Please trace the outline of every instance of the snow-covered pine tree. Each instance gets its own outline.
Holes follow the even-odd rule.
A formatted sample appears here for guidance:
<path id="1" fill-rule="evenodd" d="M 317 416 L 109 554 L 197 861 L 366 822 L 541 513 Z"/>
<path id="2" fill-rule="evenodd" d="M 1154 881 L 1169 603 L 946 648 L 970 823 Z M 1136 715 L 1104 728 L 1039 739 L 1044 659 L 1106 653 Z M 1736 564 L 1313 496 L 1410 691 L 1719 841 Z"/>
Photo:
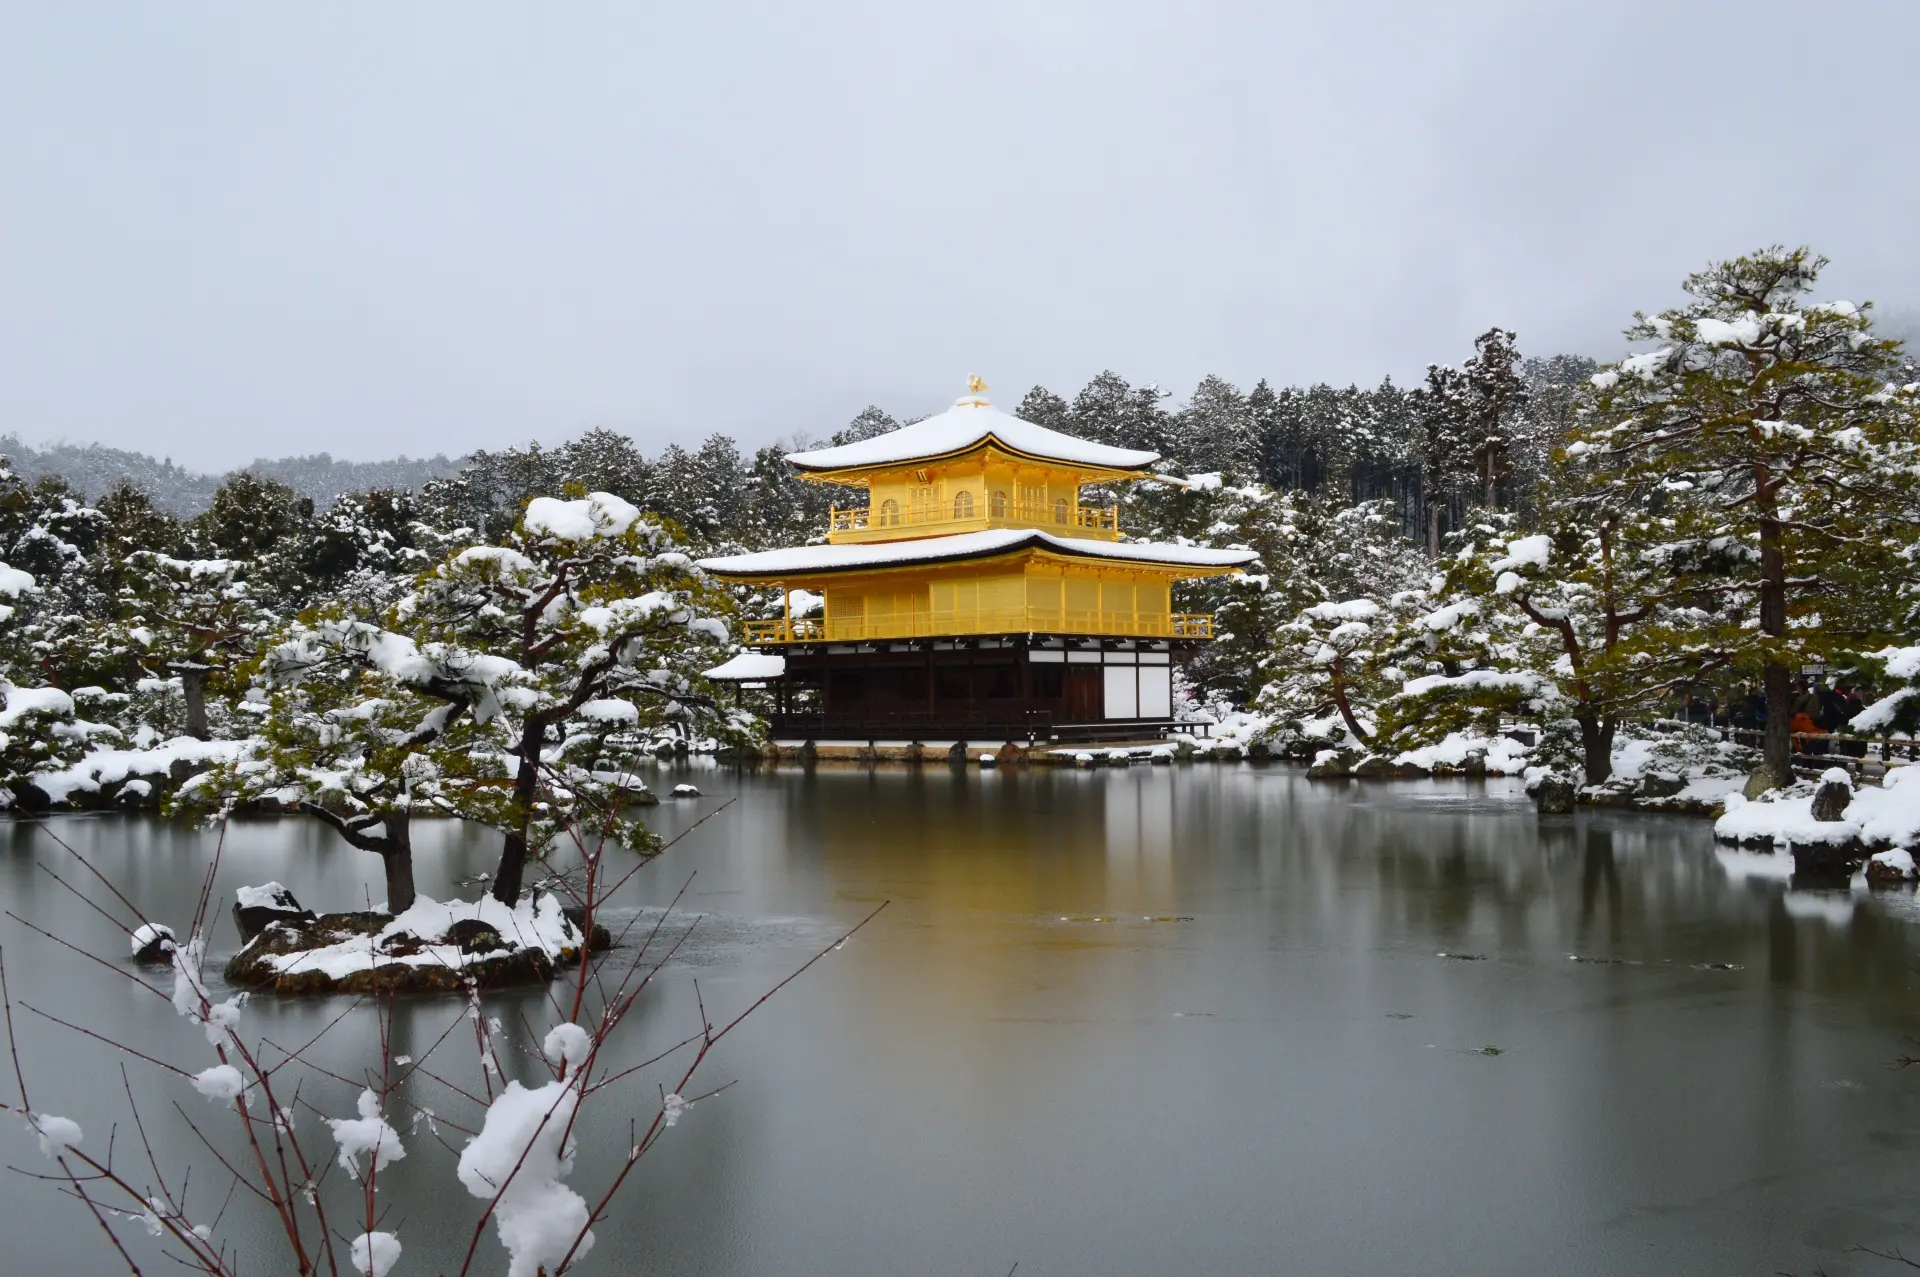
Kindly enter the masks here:
<path id="1" fill-rule="evenodd" d="M 1519 356 L 1515 345 L 1516 333 L 1494 326 L 1475 339 L 1476 352 L 1462 369 L 1465 381 L 1465 437 L 1462 445 L 1473 466 L 1487 510 L 1501 509 L 1500 493 L 1511 472 L 1511 451 L 1526 404 L 1526 384 L 1518 372 Z"/>
<path id="2" fill-rule="evenodd" d="M 1410 414 L 1414 432 L 1413 452 L 1418 459 L 1427 544 L 1431 558 L 1439 560 L 1445 513 L 1460 495 L 1469 471 L 1471 455 L 1468 435 L 1471 397 L 1467 377 L 1460 369 L 1445 365 L 1429 364 L 1424 385 L 1410 393 Z"/>
<path id="3" fill-rule="evenodd" d="M 184 785 L 169 807 L 176 812 L 207 813 L 265 799 L 297 805 L 355 847 L 382 857 L 389 912 L 400 913 L 415 902 L 410 819 L 417 810 L 463 815 L 474 753 L 498 753 L 502 740 L 474 710 L 481 703 L 497 714 L 504 668 L 457 650 L 418 647 L 402 636 L 335 604 L 292 623 L 247 671 L 267 695 L 259 740 L 244 759 L 218 765 Z M 457 759 L 450 778 L 441 763 Z"/>
<path id="4" fill-rule="evenodd" d="M 1263 377 L 1247 395 L 1246 407 L 1252 450 L 1250 460 L 1252 481 L 1284 490 L 1299 488 L 1301 484 L 1287 481 L 1288 466 L 1285 458 L 1286 442 L 1283 437 L 1286 428 L 1281 398 Z"/>
<path id="5" fill-rule="evenodd" d="M 1305 607 L 1277 631 L 1273 653 L 1264 666 L 1271 676 L 1254 701 L 1257 710 L 1272 717 L 1279 737 L 1295 749 L 1337 748 L 1366 754 L 1377 747 L 1379 707 L 1399 690 L 1405 679 L 1396 650 L 1401 644 L 1400 632 L 1421 612 L 1425 599 L 1420 591 L 1409 591 L 1381 598 L 1358 597 L 1321 601 Z"/>
<path id="6" fill-rule="evenodd" d="M 112 725 L 79 718 L 74 698 L 63 690 L 48 686 L 20 687 L 0 677 L 0 810 L 20 806 L 32 810 L 44 809 L 50 801 L 64 797 L 60 788 L 49 794 L 49 777 L 74 765 L 92 748 L 123 745 L 122 735 Z"/>
<path id="7" fill-rule="evenodd" d="M 1720 597 L 1708 641 L 1731 653 L 1737 667 L 1760 677 L 1767 701 L 1765 761 L 1776 783 L 1790 780 L 1792 679 L 1797 668 L 1841 648 L 1869 651 L 1894 622 L 1886 607 L 1913 570 L 1906 556 L 1920 527 L 1913 478 L 1920 453 L 1920 387 L 1895 385 L 1900 345 L 1874 334 L 1870 306 L 1806 300 L 1827 260 L 1806 249 L 1774 247 L 1707 267 L 1683 285 L 1692 301 L 1652 316 L 1638 314 L 1627 339 L 1660 344 L 1596 374 L 1593 422 L 1568 449 L 1592 468 L 1592 482 L 1659 495 L 1675 523 L 1663 553 L 1679 588 Z"/>
<path id="8" fill-rule="evenodd" d="M 1076 395 L 1071 412 L 1070 433 L 1092 441 L 1115 446 L 1125 446 L 1123 441 L 1130 436 L 1131 386 L 1115 372 L 1106 369 L 1095 377 Z"/>
<path id="9" fill-rule="evenodd" d="M 1040 385 L 1035 385 L 1024 396 L 1015 412 L 1020 418 L 1048 428 L 1070 433 L 1073 428 L 1071 418 L 1072 407 L 1060 396 Z"/>
<path id="10" fill-rule="evenodd" d="M 643 508 L 652 494 L 654 479 L 651 467 L 631 438 L 619 432 L 597 426 L 554 450 L 553 465 L 557 482 L 550 481 L 521 493 L 516 506 L 532 495 L 560 490 L 568 484 L 575 484 L 588 491 L 607 491 Z"/>
<path id="11" fill-rule="evenodd" d="M 721 709 L 697 674 L 726 656 L 731 597 L 711 585 L 660 525 L 612 493 L 591 493 L 575 499 L 535 498 L 505 546 L 474 546 L 454 554 L 432 571 L 391 611 L 387 627 L 405 643 L 395 650 L 428 653 L 438 665 L 487 673 L 487 690 L 473 701 L 475 721 L 495 725 L 503 741 L 497 754 L 445 751 L 434 756 L 440 775 L 465 782 L 446 791 L 461 813 L 503 831 L 503 851 L 492 894 L 509 906 L 519 899 L 526 859 L 568 822 L 585 821 L 642 839 L 626 808 L 640 787 L 619 758 L 581 761 L 569 743 L 582 733 L 605 736 L 598 724 L 617 724 L 635 749 L 650 732 L 697 733 L 735 744 L 752 732 L 749 717 Z"/>
<path id="12" fill-rule="evenodd" d="M 1379 750 L 1390 754 L 1437 743 L 1456 731 L 1492 737 L 1502 715 L 1537 715 L 1558 703 L 1552 683 L 1525 666 L 1520 652 L 1524 621 L 1487 603 L 1487 550 L 1501 555 L 1519 535 L 1518 520 L 1510 514 L 1473 510 L 1466 526 L 1449 536 L 1441 560 L 1422 595 L 1422 610 L 1398 628 L 1392 651 L 1405 682 L 1379 706 Z"/>
<path id="13" fill-rule="evenodd" d="M 140 643 L 142 668 L 158 679 L 178 679 L 185 712 L 181 731 L 200 740 L 213 735 L 207 694 L 236 699 L 240 690 L 231 675 L 250 658 L 273 623 L 269 600 L 273 597 L 248 579 L 254 562 L 244 559 L 179 559 L 153 551 L 137 551 L 127 557 L 122 616 L 104 623 L 106 630 L 126 633 Z"/>
<path id="14" fill-rule="evenodd" d="M 1472 600 L 1479 614 L 1505 633 L 1502 663 L 1556 687 L 1552 715 L 1572 720 L 1568 733 L 1549 733 L 1542 749 L 1558 758 L 1577 737 L 1579 765 L 1586 784 L 1598 785 L 1610 777 L 1615 736 L 1625 720 L 1652 708 L 1669 687 L 1708 675 L 1718 664 L 1718 653 L 1696 649 L 1689 637 L 1700 614 L 1690 601 L 1669 600 L 1669 573 L 1651 550 L 1662 538 L 1665 525 L 1642 504 L 1614 491 L 1590 489 L 1563 474 L 1545 493 L 1543 530 L 1522 536 L 1510 515 L 1485 524 L 1490 530 L 1443 561 L 1441 597 Z"/>
<path id="15" fill-rule="evenodd" d="M 1512 459 L 1511 506 L 1526 513 L 1544 510 L 1539 488 L 1548 471 L 1553 455 L 1569 441 L 1576 424 L 1576 406 L 1591 388 L 1590 377 L 1600 369 L 1598 363 L 1588 357 L 1562 354 L 1545 357 L 1528 357 L 1521 362 L 1520 374 L 1526 385 L 1526 400 L 1510 453 Z"/>
<path id="16" fill-rule="evenodd" d="M 863 441 L 899 429 L 901 424 L 893 415 L 874 405 L 868 405 L 851 420 L 848 425 L 832 435 L 830 441 L 832 445 L 836 446 Z"/>
<path id="17" fill-rule="evenodd" d="M 1578 735 L 1583 781 L 1594 786 L 1613 775 L 1613 746 L 1622 721 L 1652 708 L 1671 684 L 1705 677 L 1718 664 L 1718 653 L 1694 650 L 1687 637 L 1698 610 L 1668 599 L 1669 576 L 1651 549 L 1660 542 L 1666 525 L 1630 495 L 1586 488 L 1564 475 L 1544 493 L 1542 533 L 1486 541 L 1472 559 L 1447 566 L 1458 587 L 1477 594 L 1488 613 L 1516 610 L 1524 625 L 1515 647 L 1515 663 L 1552 683 Z"/>
<path id="18" fill-rule="evenodd" d="M 1201 381 L 1185 406 L 1171 416 L 1168 425 L 1168 450 L 1186 474 L 1211 473 L 1221 475 L 1228 483 L 1245 483 L 1252 479 L 1258 471 L 1259 446 L 1246 396 L 1225 379 L 1210 375 Z"/>

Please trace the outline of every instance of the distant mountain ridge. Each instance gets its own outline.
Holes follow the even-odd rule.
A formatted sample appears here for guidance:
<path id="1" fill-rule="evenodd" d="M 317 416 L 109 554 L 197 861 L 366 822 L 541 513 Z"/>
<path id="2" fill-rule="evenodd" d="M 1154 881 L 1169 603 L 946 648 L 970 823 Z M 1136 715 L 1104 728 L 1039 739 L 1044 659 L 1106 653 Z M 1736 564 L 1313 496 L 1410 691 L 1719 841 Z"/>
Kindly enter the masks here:
<path id="1" fill-rule="evenodd" d="M 35 449 L 13 435 L 0 435 L 0 452 L 12 470 L 30 481 L 57 474 L 90 499 L 99 497 L 126 479 L 147 491 L 159 506 L 181 517 L 205 511 L 226 476 L 193 471 L 143 453 L 92 444 L 58 443 Z M 322 453 L 307 456 L 259 459 L 238 469 L 279 480 L 314 500 L 316 508 L 326 508 L 344 493 L 383 487 L 417 489 L 430 479 L 458 473 L 467 460 L 438 454 L 421 460 L 407 457 L 367 462 L 343 461 Z"/>

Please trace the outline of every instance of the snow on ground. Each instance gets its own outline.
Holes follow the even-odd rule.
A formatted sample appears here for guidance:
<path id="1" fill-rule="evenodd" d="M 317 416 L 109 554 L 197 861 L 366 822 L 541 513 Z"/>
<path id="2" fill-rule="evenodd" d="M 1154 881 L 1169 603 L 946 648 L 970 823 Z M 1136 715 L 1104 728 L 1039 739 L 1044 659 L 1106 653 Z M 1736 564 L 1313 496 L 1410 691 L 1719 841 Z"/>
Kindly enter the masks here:
<path id="1" fill-rule="evenodd" d="M 91 793 L 138 776 L 168 776 L 175 762 L 202 765 L 235 761 L 251 750 L 252 740 L 211 741 L 181 736 L 147 749 L 96 749 L 68 768 L 32 776 L 32 783 L 56 805 L 67 802 L 74 793 Z"/>
<path id="2" fill-rule="evenodd" d="M 1255 741 L 1266 738 L 1272 732 L 1273 722 L 1271 716 L 1243 710 L 1233 710 L 1223 714 L 1212 728 L 1209 736 L 1194 742 L 1203 749 L 1220 749 L 1224 747 L 1235 747 L 1245 750 Z"/>
<path id="3" fill-rule="evenodd" d="M 1636 736 L 1617 737 L 1613 748 L 1611 777 L 1600 789 L 1617 791 L 1626 786 L 1637 788 L 1651 778 L 1662 775 L 1681 782 L 1678 792 L 1662 797 L 1639 796 L 1640 803 L 1661 808 L 1711 808 L 1743 790 L 1747 774 L 1741 759 L 1724 744 L 1709 748 L 1678 735 Z"/>
<path id="4" fill-rule="evenodd" d="M 441 903 L 420 896 L 412 907 L 392 919 L 378 932 L 320 948 L 285 954 L 263 954 L 260 960 L 277 973 L 321 971 L 334 980 L 392 965 L 460 967 L 479 964 L 499 956 L 498 951 L 465 953 L 459 944 L 427 943 L 413 953 L 400 954 L 383 951 L 382 943 L 404 935 L 431 942 L 447 934 L 455 922 L 472 918 L 493 927 L 503 939 L 524 948 L 542 949 L 556 963 L 580 951 L 584 938 L 564 915 L 560 900 L 544 893 L 511 908 L 488 896 L 473 902 L 458 901 Z"/>
<path id="5" fill-rule="evenodd" d="M 1890 770 L 1881 786 L 1858 787 L 1841 820 L 1828 822 L 1813 821 L 1811 810 L 1813 795 L 1810 787 L 1802 785 L 1749 802 L 1736 794 L 1728 796 L 1726 812 L 1715 824 L 1715 837 L 1725 841 L 1786 847 L 1789 843 L 1838 843 L 1857 837 L 1869 845 L 1902 847 L 1920 845 L 1920 766 Z"/>
<path id="6" fill-rule="evenodd" d="M 1696 775 L 1689 778 L 1681 791 L 1672 797 L 1673 801 L 1684 801 L 1710 804 L 1715 803 L 1724 803 L 1730 796 L 1739 794 L 1745 783 L 1745 777 L 1737 775 Z"/>
<path id="7" fill-rule="evenodd" d="M 1399 753 L 1393 760 L 1396 764 L 1416 766 L 1432 772 L 1437 767 L 1462 768 L 1473 754 L 1483 755 L 1485 769 L 1489 774 L 1516 775 L 1523 773 L 1527 764 L 1527 746 L 1507 737 L 1490 738 L 1469 732 L 1453 732 L 1438 744 Z"/>

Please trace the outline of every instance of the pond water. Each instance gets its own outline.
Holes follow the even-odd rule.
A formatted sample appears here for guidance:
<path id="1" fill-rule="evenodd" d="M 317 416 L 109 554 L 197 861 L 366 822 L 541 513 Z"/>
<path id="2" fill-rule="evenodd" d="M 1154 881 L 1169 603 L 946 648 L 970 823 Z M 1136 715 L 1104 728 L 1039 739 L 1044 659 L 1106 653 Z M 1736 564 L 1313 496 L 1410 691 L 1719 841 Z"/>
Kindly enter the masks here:
<path id="1" fill-rule="evenodd" d="M 634 879 L 619 907 L 656 911 L 693 875 L 682 906 L 694 928 L 621 1040 L 633 1062 L 698 1028 L 694 981 L 717 1020 L 743 1007 L 883 900 L 892 902 L 869 927 L 774 999 L 719 1050 L 705 1080 L 738 1084 L 692 1109 L 626 1187 L 583 1272 L 703 1274 L 968 1274 L 1371 1273 L 1872 1273 L 1892 1270 L 1849 1246 L 1919 1247 L 1920 1076 L 1893 1065 L 1920 1030 L 1914 995 L 1920 920 L 1911 896 L 1791 891 L 1775 858 L 1716 850 L 1704 821 L 1608 813 L 1538 821 L 1512 781 L 1310 784 L 1297 769 L 1245 765 L 1074 771 L 689 771 L 707 797 L 658 809 L 666 833 L 738 800 Z M 190 916 L 213 836 L 140 819 L 78 818 L 1 828 L 0 893 L 10 911 L 120 961 L 125 941 L 44 871 L 85 875 L 48 834 L 70 842 L 160 921 Z M 162 1002 L 8 921 L 1 932 L 15 998 L 200 1068 L 206 1044 Z M 375 864 L 306 821 L 235 822 L 226 836 L 216 890 L 277 878 L 319 908 L 352 907 L 380 894 Z M 476 1210 L 424 1129 L 381 1195 L 408 1249 L 395 1275 L 457 1271 Z M 23 1014 L 24 1055 L 39 1107 L 79 1117 L 96 1147 L 126 1110 L 117 1059 L 76 1034 Z M 113 1272 L 113 1259 L 91 1223 L 47 1184 L 0 1180 L 7 1272 Z M 130 1059 L 132 1082 L 168 1160 L 201 1162 L 172 1101 L 221 1137 L 233 1121 L 176 1079 Z M 573 1183 L 591 1197 L 658 1095 L 652 1069 L 587 1125 Z M 440 898 L 492 861 L 494 839 L 448 823 L 421 832 L 420 890 Z M 305 1041 L 346 1003 L 255 1000 L 248 1025 L 285 1045 Z M 408 999 L 394 1015 L 395 1052 L 423 1053 L 460 1009 Z M 221 1225 L 259 1272 L 279 1272 L 260 1212 L 237 1202 Z M 361 1010 L 325 1044 L 331 1066 L 352 1070 L 377 1030 Z M 493 999 L 507 1024 L 552 1022 L 537 993 Z M 477 1085 L 470 1035 L 434 1057 L 461 1083 Z M 31 1170 L 39 1154 L 10 1126 L 0 1156 Z M 353 1091 L 339 1085 L 314 1099 L 327 1114 L 347 1116 Z M 194 1191 L 218 1204 L 218 1167 L 199 1166 Z M 490 1231 L 475 1272 L 505 1271 Z M 472 1119 L 445 1093 L 428 1101 L 455 1122 Z M 215 934 L 222 957 L 236 942 L 224 916 Z"/>

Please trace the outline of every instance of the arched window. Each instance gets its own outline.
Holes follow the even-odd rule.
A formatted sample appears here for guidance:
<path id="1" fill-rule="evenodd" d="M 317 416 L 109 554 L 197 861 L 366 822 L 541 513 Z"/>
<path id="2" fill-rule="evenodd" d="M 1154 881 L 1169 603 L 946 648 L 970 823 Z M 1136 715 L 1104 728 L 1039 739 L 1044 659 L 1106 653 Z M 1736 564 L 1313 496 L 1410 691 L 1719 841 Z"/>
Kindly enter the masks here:
<path id="1" fill-rule="evenodd" d="M 1063 497 L 1055 500 L 1054 505 L 1054 521 L 1058 524 L 1065 524 L 1068 520 L 1068 501 Z"/>
<path id="2" fill-rule="evenodd" d="M 989 500 L 989 507 L 990 517 L 997 519 L 1005 519 L 1007 512 L 1008 498 L 1005 491 L 997 490 L 991 493 Z"/>
<path id="3" fill-rule="evenodd" d="M 900 509 L 897 501 L 890 498 L 883 501 L 880 507 L 879 522 L 880 526 L 897 526 L 900 522 Z"/>
<path id="4" fill-rule="evenodd" d="M 971 492 L 963 490 L 955 496 L 953 504 L 953 517 L 957 520 L 971 519 L 974 514 L 974 501 Z"/>

